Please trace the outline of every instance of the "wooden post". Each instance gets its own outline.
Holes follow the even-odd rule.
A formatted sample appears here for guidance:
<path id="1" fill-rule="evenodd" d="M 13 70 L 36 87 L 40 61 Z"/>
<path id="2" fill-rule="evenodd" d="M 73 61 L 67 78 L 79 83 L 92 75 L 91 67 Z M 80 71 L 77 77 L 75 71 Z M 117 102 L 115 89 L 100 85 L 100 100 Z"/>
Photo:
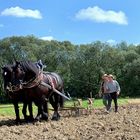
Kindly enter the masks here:
<path id="1" fill-rule="evenodd" d="M 90 92 L 90 98 L 92 98 L 92 92 Z"/>

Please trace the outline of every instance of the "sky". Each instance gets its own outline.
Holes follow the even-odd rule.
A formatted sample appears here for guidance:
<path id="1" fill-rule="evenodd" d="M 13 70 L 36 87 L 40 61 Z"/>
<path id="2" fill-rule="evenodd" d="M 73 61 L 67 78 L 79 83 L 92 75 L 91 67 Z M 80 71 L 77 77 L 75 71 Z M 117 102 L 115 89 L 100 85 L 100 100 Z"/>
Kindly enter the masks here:
<path id="1" fill-rule="evenodd" d="M 74 44 L 86 44 L 91 43 L 95 41 L 107 42 L 112 44 L 121 42 L 126 41 L 127 43 L 138 44 L 140 43 L 140 7 L 139 9 L 140 4 L 140 0 L 124 0 L 126 1 L 118 0 L 0 0 L 0 40 L 6 37 L 17 36 L 22 36 L 33 35 L 38 38 L 46 40 L 69 41 Z"/>

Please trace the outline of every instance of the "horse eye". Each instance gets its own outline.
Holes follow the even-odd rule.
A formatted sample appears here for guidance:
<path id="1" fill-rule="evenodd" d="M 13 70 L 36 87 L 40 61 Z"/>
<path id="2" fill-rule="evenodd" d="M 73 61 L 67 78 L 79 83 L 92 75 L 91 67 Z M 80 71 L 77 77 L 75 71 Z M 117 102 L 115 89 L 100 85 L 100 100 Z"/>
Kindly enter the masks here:
<path id="1" fill-rule="evenodd" d="M 7 72 L 4 72 L 5 77 L 7 74 Z"/>

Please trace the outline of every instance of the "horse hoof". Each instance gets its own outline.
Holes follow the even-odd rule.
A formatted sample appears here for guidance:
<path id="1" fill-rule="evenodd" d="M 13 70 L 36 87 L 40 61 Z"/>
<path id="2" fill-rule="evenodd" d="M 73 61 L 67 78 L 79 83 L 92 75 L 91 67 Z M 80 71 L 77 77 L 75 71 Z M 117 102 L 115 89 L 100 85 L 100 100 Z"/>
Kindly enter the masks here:
<path id="1" fill-rule="evenodd" d="M 26 118 L 26 122 L 33 122 L 34 120 L 34 118 L 29 116 Z"/>
<path id="2" fill-rule="evenodd" d="M 15 122 L 16 125 L 20 125 L 21 124 L 21 120 L 20 119 L 16 119 Z"/>
<path id="3" fill-rule="evenodd" d="M 48 114 L 44 112 L 41 114 L 41 119 L 47 121 L 48 121 Z"/>
<path id="4" fill-rule="evenodd" d="M 50 119 L 56 121 L 60 120 L 60 116 L 59 114 L 56 118 L 56 116 L 52 117 L 52 119 Z"/>
<path id="5" fill-rule="evenodd" d="M 47 121 L 48 121 L 48 116 L 42 116 L 41 119 Z"/>
<path id="6" fill-rule="evenodd" d="M 37 115 L 35 118 L 35 121 L 40 121 L 41 119 L 41 115 Z"/>
<path id="7" fill-rule="evenodd" d="M 57 121 L 61 120 L 60 119 L 59 117 L 54 117 L 50 120 Z"/>
<path id="8" fill-rule="evenodd" d="M 50 120 L 57 121 L 58 121 L 58 118 L 56 117 L 52 117 L 52 119 Z"/>

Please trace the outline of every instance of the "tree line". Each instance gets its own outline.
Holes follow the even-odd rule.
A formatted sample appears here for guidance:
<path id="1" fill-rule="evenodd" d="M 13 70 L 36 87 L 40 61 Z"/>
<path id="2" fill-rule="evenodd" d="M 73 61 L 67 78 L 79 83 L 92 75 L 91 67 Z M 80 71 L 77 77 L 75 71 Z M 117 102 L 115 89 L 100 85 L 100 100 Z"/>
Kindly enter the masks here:
<path id="1" fill-rule="evenodd" d="M 98 41 L 86 44 L 75 45 L 68 41 L 64 41 L 60 42 L 56 40 L 46 41 L 39 39 L 34 36 L 29 36 L 23 37 L 11 36 L 13 37 L 8 37 L 0 40 L 0 65 L 1 67 L 7 64 L 10 64 L 14 62 L 14 59 L 19 60 L 30 60 L 34 62 L 41 59 L 47 67 L 43 70 L 51 72 L 54 71 L 60 74 L 64 81 L 64 85 L 65 91 L 69 93 L 72 97 L 81 97 L 86 98 L 90 96 L 90 93 L 92 93 L 93 97 L 98 93 L 101 80 L 101 76 L 105 73 L 110 74 L 114 74 L 121 87 L 121 97 L 134 97 L 139 96 L 140 90 L 140 45 L 127 44 L 126 42 L 122 42 L 118 44 L 113 45 L 106 43 Z M 0 75 L 0 102 L 6 101 L 5 93 L 3 87 L 3 82 L 2 75 Z"/>

